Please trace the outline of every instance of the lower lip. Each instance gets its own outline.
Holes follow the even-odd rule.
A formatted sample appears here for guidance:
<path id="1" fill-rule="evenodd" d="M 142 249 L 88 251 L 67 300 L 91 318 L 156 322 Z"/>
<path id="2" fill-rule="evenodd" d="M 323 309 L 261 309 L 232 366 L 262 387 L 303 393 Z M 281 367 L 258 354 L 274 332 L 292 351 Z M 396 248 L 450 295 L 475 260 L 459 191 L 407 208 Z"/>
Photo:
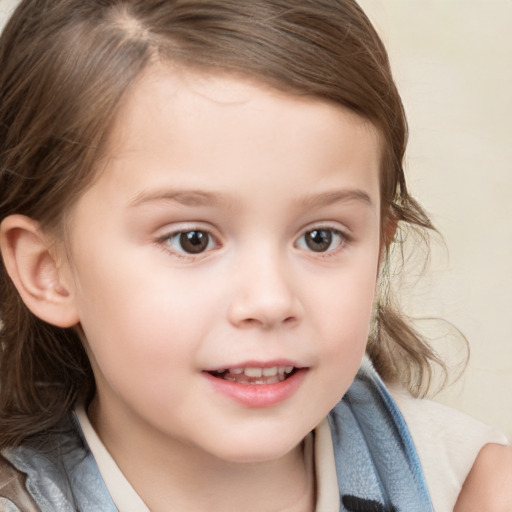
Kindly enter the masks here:
<path id="1" fill-rule="evenodd" d="M 261 408 L 274 406 L 286 400 L 297 391 L 305 376 L 307 369 L 303 368 L 298 370 L 291 376 L 281 382 L 272 384 L 242 384 L 219 378 L 205 372 L 204 375 L 208 380 L 215 391 L 248 407 L 255 408 Z"/>

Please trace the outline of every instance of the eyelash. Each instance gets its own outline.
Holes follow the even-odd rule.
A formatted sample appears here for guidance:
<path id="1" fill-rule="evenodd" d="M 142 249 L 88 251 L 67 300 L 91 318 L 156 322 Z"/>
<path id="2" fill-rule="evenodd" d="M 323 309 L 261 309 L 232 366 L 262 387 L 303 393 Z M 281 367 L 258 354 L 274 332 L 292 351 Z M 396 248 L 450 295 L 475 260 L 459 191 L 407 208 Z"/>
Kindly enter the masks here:
<path id="1" fill-rule="evenodd" d="M 329 226 L 316 226 L 310 229 L 309 229 L 302 234 L 294 245 L 298 248 L 306 250 L 320 257 L 330 257 L 335 255 L 352 240 L 352 239 L 345 233 L 339 229 Z M 327 240 L 328 244 L 325 250 L 315 250 L 309 246 L 305 238 L 309 235 L 315 236 L 315 234 L 320 234 L 320 233 L 328 234 Z M 301 240 L 305 240 L 303 244 L 301 244 Z"/>
<path id="2" fill-rule="evenodd" d="M 169 251 L 174 255 L 180 258 L 189 259 L 194 259 L 203 255 L 217 248 L 221 245 L 217 238 L 213 236 L 210 232 L 204 229 L 197 229 L 191 228 L 168 233 L 158 238 L 156 242 L 159 246 L 164 246 L 164 250 Z M 307 230 L 300 236 L 294 244 L 294 247 L 305 250 L 321 257 L 329 257 L 336 254 L 352 240 L 345 232 L 330 226 L 318 226 Z M 322 233 L 328 235 L 325 240 L 328 244 L 325 250 L 314 250 L 305 239 L 303 243 L 300 242 L 308 235 L 318 235 Z M 197 252 L 184 250 L 183 245 L 187 240 L 198 247 Z M 206 237 L 206 246 L 202 241 L 203 237 Z M 177 242 L 178 246 L 174 246 L 172 242 Z M 322 243 L 321 239 L 318 243 Z M 331 246 L 335 243 L 335 247 Z"/>
<path id="3" fill-rule="evenodd" d="M 205 252 L 209 252 L 220 245 L 219 241 L 208 231 L 204 229 L 196 229 L 192 228 L 168 233 L 160 237 L 156 240 L 157 244 L 163 246 L 165 250 L 170 252 L 177 257 L 187 259 L 201 257 Z M 188 234 L 188 240 L 194 245 L 198 245 L 198 252 L 186 251 L 183 247 L 182 243 L 186 241 Z M 206 237 L 206 245 L 202 246 L 201 244 L 204 234 Z M 180 246 L 178 247 L 172 245 L 175 240 Z M 194 233 L 196 235 L 194 244 L 193 237 Z"/>

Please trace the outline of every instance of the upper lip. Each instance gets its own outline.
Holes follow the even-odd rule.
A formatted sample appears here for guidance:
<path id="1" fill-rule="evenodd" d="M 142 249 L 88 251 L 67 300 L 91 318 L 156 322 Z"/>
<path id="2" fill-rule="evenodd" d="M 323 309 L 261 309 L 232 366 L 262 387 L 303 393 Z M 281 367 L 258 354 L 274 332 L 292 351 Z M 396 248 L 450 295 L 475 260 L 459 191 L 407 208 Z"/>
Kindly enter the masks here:
<path id="1" fill-rule="evenodd" d="M 261 368 L 284 367 L 304 368 L 304 365 L 299 364 L 295 361 L 287 359 L 277 359 L 279 360 L 265 361 L 259 361 L 253 360 L 230 364 L 222 365 L 211 367 L 204 369 L 204 371 L 209 372 L 218 372 L 232 369 L 241 368 Z"/>

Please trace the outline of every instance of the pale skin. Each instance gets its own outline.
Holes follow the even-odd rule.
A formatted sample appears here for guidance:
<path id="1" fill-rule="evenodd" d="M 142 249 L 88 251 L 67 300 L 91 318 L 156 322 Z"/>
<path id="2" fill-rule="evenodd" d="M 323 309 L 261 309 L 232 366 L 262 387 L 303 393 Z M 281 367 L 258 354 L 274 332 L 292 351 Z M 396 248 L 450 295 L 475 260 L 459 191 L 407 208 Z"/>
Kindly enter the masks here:
<path id="1" fill-rule="evenodd" d="M 453 512 L 512 512 L 512 448 L 489 443 L 480 452 L 463 486 Z"/>
<path id="2" fill-rule="evenodd" d="M 66 240 L 55 240 L 29 218 L 15 215 L 2 222 L 1 241 L 5 263 L 25 303 L 39 317 L 58 326 L 80 329 L 94 372 L 98 392 L 88 412 L 96 431 L 132 485 L 152 512 L 167 511 L 170 502 L 179 510 L 209 511 L 310 512 L 314 509 L 314 477 L 303 459 L 302 440 L 325 416 L 349 387 L 364 352 L 382 250 L 379 183 L 380 139 L 375 127 L 353 113 L 323 101 L 298 98 L 246 80 L 225 76 L 207 76 L 164 66 L 154 68 L 141 78 L 125 101 L 113 130 L 106 167 L 73 207 L 66 222 Z M 289 393 L 234 399 L 218 387 L 217 369 L 297 367 L 293 389 Z M 196 252 L 182 238 L 193 234 Z"/>

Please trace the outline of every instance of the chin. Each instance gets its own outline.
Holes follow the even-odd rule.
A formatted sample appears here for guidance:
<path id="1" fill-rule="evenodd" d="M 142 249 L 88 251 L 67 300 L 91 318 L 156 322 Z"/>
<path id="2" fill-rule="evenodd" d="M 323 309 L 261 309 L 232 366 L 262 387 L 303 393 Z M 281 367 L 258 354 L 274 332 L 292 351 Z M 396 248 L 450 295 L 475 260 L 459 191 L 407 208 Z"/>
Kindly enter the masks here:
<path id="1" fill-rule="evenodd" d="M 255 436 L 251 438 L 242 440 L 229 439 L 223 447 L 217 445 L 214 455 L 219 458 L 231 463 L 244 464 L 252 464 L 265 463 L 279 460 L 292 452 L 301 445 L 304 437 L 299 437 L 295 442 L 291 442 L 292 435 L 286 439 L 273 437 L 270 439 Z"/>

